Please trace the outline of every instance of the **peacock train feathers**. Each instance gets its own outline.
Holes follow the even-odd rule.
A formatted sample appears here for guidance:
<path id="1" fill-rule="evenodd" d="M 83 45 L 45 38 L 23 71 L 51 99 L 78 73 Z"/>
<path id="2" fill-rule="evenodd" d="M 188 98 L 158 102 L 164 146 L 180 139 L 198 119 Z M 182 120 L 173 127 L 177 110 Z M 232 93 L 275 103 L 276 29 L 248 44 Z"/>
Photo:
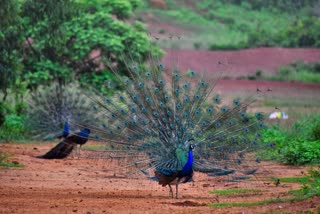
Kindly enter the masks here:
<path id="1" fill-rule="evenodd" d="M 108 158 L 125 160 L 124 169 L 136 169 L 164 186 L 168 185 L 173 196 L 171 185 L 176 185 L 177 190 L 176 197 L 178 197 L 178 184 L 190 181 L 194 171 L 203 172 L 213 176 L 225 175 L 239 173 L 246 175 L 252 174 L 258 170 L 260 159 L 255 157 L 253 152 L 266 147 L 260 143 L 261 134 L 258 132 L 264 127 L 263 122 L 264 116 L 262 112 L 250 113 L 246 111 L 255 100 L 252 96 L 243 100 L 236 98 L 230 102 L 223 101 L 222 96 L 214 91 L 214 88 L 220 78 L 212 78 L 190 71 L 186 74 L 181 74 L 177 68 L 167 72 L 164 65 L 157 59 L 150 57 L 149 65 L 136 64 L 134 60 L 128 61 L 126 65 L 128 77 L 122 76 L 118 70 L 111 66 L 111 70 L 117 78 L 117 82 L 109 82 L 109 86 L 114 87 L 117 83 L 123 90 L 111 98 L 101 96 L 92 98 L 94 111 L 105 122 L 100 126 L 90 126 L 91 130 L 100 133 L 101 139 L 111 144 Z"/>
<path id="2" fill-rule="evenodd" d="M 28 110 L 27 127 L 30 134 L 34 139 L 48 140 L 52 140 L 56 138 L 66 138 L 69 134 L 73 134 L 88 124 L 95 124 L 96 119 L 84 93 L 77 85 L 61 85 L 57 83 L 53 83 L 52 85 L 39 88 L 38 90 L 30 94 L 30 98 L 28 100 Z"/>

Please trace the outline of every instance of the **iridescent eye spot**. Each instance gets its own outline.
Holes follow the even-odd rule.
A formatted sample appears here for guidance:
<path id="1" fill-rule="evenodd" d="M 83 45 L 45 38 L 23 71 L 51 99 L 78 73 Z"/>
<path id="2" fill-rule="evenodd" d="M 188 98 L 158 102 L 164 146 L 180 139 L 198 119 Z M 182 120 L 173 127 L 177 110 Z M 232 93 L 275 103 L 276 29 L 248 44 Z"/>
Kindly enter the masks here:
<path id="1" fill-rule="evenodd" d="M 222 107 L 221 110 L 222 113 L 226 113 L 228 110 L 228 108 L 226 107 Z"/>
<path id="2" fill-rule="evenodd" d="M 139 70 L 139 68 L 137 66 L 133 66 L 133 70 L 134 72 L 138 72 Z"/>
<path id="3" fill-rule="evenodd" d="M 160 70 L 163 70 L 164 69 L 164 65 L 160 63 L 158 66 Z"/>

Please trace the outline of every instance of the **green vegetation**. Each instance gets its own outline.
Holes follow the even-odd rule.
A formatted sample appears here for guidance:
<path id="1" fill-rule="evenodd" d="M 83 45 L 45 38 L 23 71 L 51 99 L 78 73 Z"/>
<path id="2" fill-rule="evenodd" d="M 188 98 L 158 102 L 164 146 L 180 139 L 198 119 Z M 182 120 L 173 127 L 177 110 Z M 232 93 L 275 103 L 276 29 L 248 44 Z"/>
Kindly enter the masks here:
<path id="1" fill-rule="evenodd" d="M 299 200 L 299 199 L 293 198 L 275 198 L 271 199 L 266 199 L 261 201 L 249 202 L 233 202 L 217 203 L 209 205 L 211 207 L 216 208 L 233 207 L 246 207 L 253 206 L 266 205 L 271 203 L 284 202 L 288 202 L 295 201 Z M 304 200 L 302 199 L 300 199 L 300 200 Z"/>
<path id="2" fill-rule="evenodd" d="M 302 200 L 306 199 L 311 198 L 314 196 L 319 196 L 320 194 L 320 167 L 317 168 L 319 169 L 310 168 L 308 171 L 308 176 L 302 177 L 290 178 L 292 177 L 284 178 L 280 178 L 280 183 L 283 182 L 294 182 L 298 183 L 303 184 L 299 190 L 292 190 L 287 193 L 294 196 L 287 198 L 276 198 L 266 199 L 261 201 L 247 202 L 235 202 L 217 203 L 211 204 L 208 206 L 216 208 L 231 207 L 246 207 L 251 206 L 266 205 L 271 203 L 284 202 L 290 202 Z"/>
<path id="3" fill-rule="evenodd" d="M 136 21 L 130 24 L 126 22 L 142 2 L 138 0 L 123 1 L 115 0 L 97 0 L 93 1 L 81 0 L 60 0 L 56 1 L 46 0 L 6 0 L 1 2 L 0 13 L 1 18 L 0 25 L 0 140 L 18 140 L 22 137 L 23 131 L 19 124 L 25 116 L 25 98 L 29 91 L 36 91 L 40 85 L 48 85 L 53 82 L 57 82 L 62 85 L 72 81 L 80 83 L 81 87 L 93 87 L 105 94 L 113 93 L 109 88 L 105 87 L 105 81 L 113 80 L 114 77 L 107 64 L 116 63 L 118 70 L 126 72 L 123 53 L 130 53 L 130 57 L 143 61 L 147 58 L 151 50 L 157 56 L 161 54 L 160 50 L 153 44 L 149 40 L 145 26 L 141 22 Z"/>
<path id="4" fill-rule="evenodd" d="M 276 178 L 272 178 L 271 180 L 275 181 L 279 180 L 280 183 L 296 183 L 307 184 L 309 182 L 310 178 L 310 176 L 306 176 L 304 177 L 292 177 Z"/>
<path id="5" fill-rule="evenodd" d="M 277 73 L 274 74 L 270 76 L 265 75 L 262 70 L 257 70 L 255 74 L 247 76 L 247 79 L 252 80 L 261 80 L 282 81 L 291 81 L 307 83 L 320 83 L 320 62 L 314 63 L 305 64 L 304 62 L 298 61 L 285 66 L 283 66 L 278 69 Z"/>
<path id="6" fill-rule="evenodd" d="M 302 62 L 297 62 L 290 64 L 291 65 L 281 67 L 276 74 L 270 77 L 266 77 L 266 79 L 270 80 L 285 81 L 293 81 L 309 83 L 320 83 L 320 63 L 308 64 L 306 64 Z"/>
<path id="7" fill-rule="evenodd" d="M 0 151 L 0 168 L 3 167 L 23 167 L 23 165 L 19 163 L 13 162 L 8 162 L 8 154 L 5 153 Z"/>
<path id="8" fill-rule="evenodd" d="M 252 194 L 256 194 L 262 192 L 258 189 L 222 189 L 220 190 L 214 190 L 210 191 L 210 193 L 219 195 L 220 196 L 228 196 L 233 195 L 231 196 L 238 195 L 243 195 Z"/>
<path id="9" fill-rule="evenodd" d="M 319 164 L 320 162 L 320 115 L 315 115 L 305 119 L 296 122 L 291 126 L 286 129 L 275 125 L 263 130 L 262 132 L 264 143 L 275 143 L 276 146 L 274 150 L 268 151 L 265 152 L 268 157 L 274 160 L 277 160 L 284 163 L 292 165 Z"/>
<path id="10" fill-rule="evenodd" d="M 0 132 L 0 140 L 3 140 L 8 142 L 11 141 L 20 141 L 24 139 L 25 137 L 24 117 L 25 116 L 19 116 L 14 114 L 11 114 L 7 115 L 4 122 L 1 127 Z"/>
<path id="11" fill-rule="evenodd" d="M 320 23 L 319 14 L 315 11 L 319 4 L 316 0 L 306 1 L 256 1 L 248 0 L 244 1 L 230 0 L 220 0 L 216 1 L 206 0 L 200 0 L 195 3 L 167 0 L 168 9 L 163 10 L 148 8 L 147 3 L 142 13 L 151 12 L 164 22 L 175 20 L 175 25 L 183 29 L 187 32 L 188 41 L 187 44 L 180 44 L 184 47 L 193 48 L 221 49 L 220 50 L 267 46 L 300 47 L 320 47 Z"/>

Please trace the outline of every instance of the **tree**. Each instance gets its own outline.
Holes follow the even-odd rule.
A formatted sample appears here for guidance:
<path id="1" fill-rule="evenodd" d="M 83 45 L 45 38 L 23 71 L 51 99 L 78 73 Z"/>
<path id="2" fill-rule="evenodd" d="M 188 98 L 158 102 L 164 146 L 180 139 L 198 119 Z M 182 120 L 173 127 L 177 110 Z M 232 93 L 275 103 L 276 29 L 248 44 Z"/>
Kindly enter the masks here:
<path id="1" fill-rule="evenodd" d="M 2 125 L 5 119 L 6 112 L 6 108 L 4 103 L 6 100 L 8 92 L 8 89 L 14 85 L 18 75 L 19 68 L 21 67 L 20 60 L 20 49 L 22 41 L 21 32 L 21 20 L 19 16 L 19 10 L 18 6 L 17 1 L 13 0 L 4 0 L 1 2 L 0 13 L 0 70 L 0 89 L 3 95 L 0 101 L 0 126 Z"/>
<path id="2" fill-rule="evenodd" d="M 23 62 L 25 66 L 23 79 L 28 82 L 30 88 L 34 89 L 39 85 L 48 83 L 52 81 L 57 81 L 63 84 L 74 79 L 78 80 L 83 84 L 93 84 L 101 89 L 106 79 L 112 79 L 112 74 L 104 64 L 102 59 L 107 59 L 115 57 L 119 65 L 123 65 L 119 56 L 123 53 L 130 51 L 133 56 L 145 59 L 150 49 L 146 30 L 142 24 L 138 22 L 131 25 L 122 21 L 129 17 L 138 6 L 140 1 L 136 0 L 127 1 L 121 0 L 99 0 L 91 1 L 79 0 L 75 1 L 71 0 L 60 0 L 56 1 L 46 0 L 26 0 L 22 7 L 22 14 L 25 19 L 25 28 L 29 30 L 25 36 L 28 46 Z M 97 56 L 92 56 L 94 52 Z"/>
<path id="3" fill-rule="evenodd" d="M 18 6 L 17 1 L 13 0 L 3 0 L 1 4 L 0 11 L 0 65 L 0 88 L 3 94 L 2 101 L 5 101 L 7 96 L 8 90 L 15 82 L 18 72 L 20 65 L 20 50 L 22 41 L 21 32 L 21 20 L 19 16 L 19 10 Z"/>

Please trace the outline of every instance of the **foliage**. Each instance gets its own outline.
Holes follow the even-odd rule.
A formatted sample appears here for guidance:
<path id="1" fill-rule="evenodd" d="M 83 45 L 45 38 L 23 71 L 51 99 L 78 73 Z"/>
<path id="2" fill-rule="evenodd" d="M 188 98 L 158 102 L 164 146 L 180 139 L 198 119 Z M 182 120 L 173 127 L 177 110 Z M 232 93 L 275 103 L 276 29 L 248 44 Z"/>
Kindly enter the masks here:
<path id="1" fill-rule="evenodd" d="M 1 2 L 0 13 L 0 67 L 0 89 L 3 94 L 2 100 L 5 101 L 7 94 L 7 89 L 14 84 L 18 74 L 17 70 L 21 67 L 20 60 L 20 44 L 22 43 L 21 26 L 21 19 L 19 16 L 19 8 L 16 0 L 5 0 Z"/>
<path id="2" fill-rule="evenodd" d="M 23 140 L 25 137 L 24 116 L 19 116 L 15 114 L 10 114 L 5 117 L 5 120 L 1 127 L 0 132 L 0 141 L 8 141 L 6 142 L 12 141 L 16 141 Z"/>
<path id="3" fill-rule="evenodd" d="M 302 1 L 298 0 L 293 2 L 289 0 L 279 1 L 275 0 L 269 1 L 261 1 L 249 0 L 245 1 L 231 0 L 220 0 L 216 1 L 206 0 L 200 0 L 192 4 L 172 0 L 167 2 L 168 6 L 168 10 L 146 9 L 157 16 L 165 22 L 175 20 L 175 24 L 184 29 L 191 44 L 182 44 L 189 48 L 198 48 L 191 45 L 202 42 L 202 47 L 212 50 L 220 49 L 223 50 L 230 50 L 254 47 L 269 46 L 298 47 L 319 47 L 319 43 L 320 39 L 319 34 L 319 17 L 312 13 L 312 7 L 320 6 L 317 0 Z"/>
<path id="4" fill-rule="evenodd" d="M 320 115 L 316 115 L 314 116 L 297 122 L 288 130 L 282 130 L 277 126 L 272 126 L 267 129 L 263 130 L 264 141 L 267 143 L 272 142 L 276 144 L 276 149 L 268 153 L 269 158 L 275 159 L 287 164 L 294 165 L 315 164 L 319 164 L 320 156 L 320 139 L 318 134 L 320 125 Z"/>
<path id="5" fill-rule="evenodd" d="M 270 80 L 285 81 L 295 81 L 311 83 L 320 83 L 320 63 L 306 64 L 302 62 L 297 61 L 297 62 L 291 64 L 287 66 L 280 67 L 276 75 L 266 78 Z"/>
<path id="6" fill-rule="evenodd" d="M 276 33 L 271 36 L 267 29 L 258 28 L 254 31 L 249 32 L 248 37 L 248 44 L 254 47 L 265 46 L 271 46 L 294 47 L 320 47 L 320 18 L 316 17 L 296 17 L 298 18 L 293 18 L 290 22 Z"/>
<path id="7" fill-rule="evenodd" d="M 129 51 L 133 57 L 138 57 L 141 61 L 145 60 L 151 47 L 160 53 L 158 49 L 149 43 L 145 27 L 137 21 L 131 25 L 123 21 L 131 16 L 136 8 L 141 4 L 141 0 L 119 1 L 113 0 L 109 1 L 63 0 L 54 1 L 46 0 L 28 0 L 22 1 L 16 0 L 10 1 L 6 0 L 1 3 L 0 12 L 1 17 L 0 24 L 0 88 L 5 102 L 9 89 L 20 103 L 23 103 L 23 96 L 28 88 L 34 90 L 40 85 L 47 85 L 52 82 L 56 81 L 62 84 L 77 80 L 83 85 L 93 85 L 105 94 L 109 92 L 104 86 L 105 80 L 113 79 L 113 74 L 109 70 L 103 60 L 105 58 L 117 63 L 120 70 L 124 68 L 124 64 L 119 56 Z M 0 122 L 4 121 L 6 113 L 3 108 L 7 103 L 0 103 Z M 20 114 L 23 108 L 19 108 L 15 113 Z M 92 57 L 94 50 L 98 55 Z"/>
<path id="8" fill-rule="evenodd" d="M 266 8 L 271 9 L 276 9 L 282 11 L 295 13 L 300 8 L 307 7 L 305 6 L 310 6 L 310 7 L 318 3 L 318 0 L 294 0 L 296 1 L 288 0 L 280 0 L 282 1 L 276 0 L 267 0 L 269 1 L 261 0 L 220 0 L 223 2 L 235 4 L 240 5 L 247 8 L 255 10 L 261 10 Z"/>
<path id="9" fill-rule="evenodd" d="M 57 81 L 62 84 L 74 80 L 78 80 L 83 84 L 93 84 L 100 90 L 103 86 L 105 78 L 112 79 L 112 74 L 103 62 L 104 58 L 117 62 L 120 67 L 124 65 L 119 56 L 126 52 L 130 52 L 134 57 L 138 57 L 142 60 L 146 59 L 150 46 L 145 28 L 141 23 L 137 22 L 131 25 L 121 21 L 127 19 L 140 4 L 140 0 L 122 1 L 92 1 L 76 0 L 78 1 L 66 0 L 52 1 L 28 0 L 22 6 L 22 15 L 25 21 L 27 44 L 26 52 L 28 57 L 24 58 L 23 62 L 25 66 L 23 78 L 28 84 L 29 88 L 35 89 L 42 84 L 47 84 L 53 81 Z"/>

